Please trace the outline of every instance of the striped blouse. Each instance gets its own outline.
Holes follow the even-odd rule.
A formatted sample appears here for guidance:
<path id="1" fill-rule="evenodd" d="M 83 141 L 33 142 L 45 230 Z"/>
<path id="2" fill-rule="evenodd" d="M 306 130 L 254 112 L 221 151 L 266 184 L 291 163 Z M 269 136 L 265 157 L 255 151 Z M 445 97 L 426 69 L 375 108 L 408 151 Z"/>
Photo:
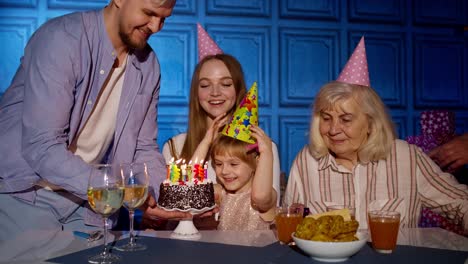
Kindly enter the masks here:
<path id="1" fill-rule="evenodd" d="M 417 146 L 409 144 L 401 140 L 395 140 L 391 152 L 386 160 L 380 160 L 364 164 L 358 164 L 351 171 L 343 166 L 337 164 L 333 156 L 329 155 L 317 160 L 312 157 L 307 145 L 298 153 L 291 168 L 284 200 L 285 204 L 301 203 L 310 209 L 311 213 L 325 212 L 328 205 L 347 205 L 356 208 L 356 219 L 360 224 L 360 228 L 367 228 L 367 211 L 381 209 L 399 211 L 401 215 L 401 227 L 417 227 L 422 207 L 430 208 L 458 224 L 463 222 L 465 233 L 468 229 L 468 186 L 459 183 L 452 175 L 445 173 L 425 154 Z"/>

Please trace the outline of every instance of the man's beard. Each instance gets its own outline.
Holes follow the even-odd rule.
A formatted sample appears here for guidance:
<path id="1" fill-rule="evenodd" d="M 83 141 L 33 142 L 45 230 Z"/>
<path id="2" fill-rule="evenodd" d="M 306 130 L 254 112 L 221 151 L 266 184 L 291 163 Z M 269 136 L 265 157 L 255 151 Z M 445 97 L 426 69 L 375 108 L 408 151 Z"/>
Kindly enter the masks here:
<path id="1" fill-rule="evenodd" d="M 130 35 L 126 34 L 121 31 L 119 31 L 119 35 L 123 43 L 130 49 L 138 49 L 136 50 L 142 49 L 146 47 L 147 43 L 146 41 L 142 42 L 134 42 L 130 37 Z"/>

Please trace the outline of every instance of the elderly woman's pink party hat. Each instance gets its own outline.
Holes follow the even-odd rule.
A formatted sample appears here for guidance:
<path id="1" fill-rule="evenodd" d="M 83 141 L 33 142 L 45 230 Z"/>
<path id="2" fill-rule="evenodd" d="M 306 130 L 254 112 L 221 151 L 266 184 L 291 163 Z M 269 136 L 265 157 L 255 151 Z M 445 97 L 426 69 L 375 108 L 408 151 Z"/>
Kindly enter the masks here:
<path id="1" fill-rule="evenodd" d="M 336 81 L 352 84 L 354 84 L 366 86 L 370 86 L 368 67 L 365 46 L 364 37 L 361 38 L 353 53 L 346 64 Z"/>
<path id="2" fill-rule="evenodd" d="M 223 52 L 219 47 L 212 39 L 199 23 L 197 23 L 198 41 L 198 60 L 201 61 L 205 56 L 210 55 L 222 54 Z"/>

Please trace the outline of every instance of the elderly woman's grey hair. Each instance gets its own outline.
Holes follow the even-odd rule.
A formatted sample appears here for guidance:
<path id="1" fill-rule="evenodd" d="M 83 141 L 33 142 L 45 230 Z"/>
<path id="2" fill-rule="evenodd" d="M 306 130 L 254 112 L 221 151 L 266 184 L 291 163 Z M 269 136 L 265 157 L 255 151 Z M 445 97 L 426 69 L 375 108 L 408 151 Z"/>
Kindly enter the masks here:
<path id="1" fill-rule="evenodd" d="M 310 144 L 309 146 L 312 156 L 317 159 L 321 158 L 329 154 L 329 150 L 326 145 L 319 131 L 319 127 L 321 111 L 330 109 L 341 104 L 345 101 L 352 98 L 357 102 L 361 109 L 368 119 L 370 130 L 369 136 L 367 140 L 358 150 L 358 161 L 364 164 L 373 161 L 384 159 L 389 155 L 396 136 L 394 125 L 384 103 L 375 91 L 370 87 L 333 81 L 326 84 L 321 88 L 316 97 L 314 103 L 309 136 Z"/>

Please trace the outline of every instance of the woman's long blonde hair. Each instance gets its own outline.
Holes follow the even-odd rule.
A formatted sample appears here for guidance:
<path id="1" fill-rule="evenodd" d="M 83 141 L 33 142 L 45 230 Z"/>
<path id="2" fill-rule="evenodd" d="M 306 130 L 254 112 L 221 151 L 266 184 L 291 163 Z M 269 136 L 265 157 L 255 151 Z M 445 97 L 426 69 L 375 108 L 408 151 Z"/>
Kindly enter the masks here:
<path id="1" fill-rule="evenodd" d="M 206 62 L 213 60 L 218 60 L 224 63 L 231 75 L 236 93 L 236 103 L 227 115 L 232 114 L 246 94 L 246 86 L 243 71 L 241 65 L 236 58 L 228 54 L 218 54 L 214 55 L 210 55 L 205 57 L 199 62 L 194 71 L 191 83 L 189 105 L 189 114 L 187 136 L 182 149 L 180 157 L 189 161 L 197 147 L 202 140 L 208 128 L 207 120 L 208 114 L 201 106 L 199 102 L 198 92 L 199 84 L 199 77 L 201 69 Z"/>
<path id="2" fill-rule="evenodd" d="M 358 149 L 358 159 L 360 163 L 366 163 L 386 158 L 390 152 L 396 136 L 394 125 L 383 102 L 375 91 L 371 87 L 339 82 L 330 82 L 323 86 L 318 93 L 315 99 L 309 137 L 310 141 L 309 149 L 312 155 L 317 159 L 321 158 L 329 154 L 329 150 L 326 145 L 319 131 L 320 115 L 323 110 L 329 109 L 339 101 L 346 100 L 352 98 L 357 102 L 368 119 L 370 130 L 369 136 L 366 142 Z"/>

